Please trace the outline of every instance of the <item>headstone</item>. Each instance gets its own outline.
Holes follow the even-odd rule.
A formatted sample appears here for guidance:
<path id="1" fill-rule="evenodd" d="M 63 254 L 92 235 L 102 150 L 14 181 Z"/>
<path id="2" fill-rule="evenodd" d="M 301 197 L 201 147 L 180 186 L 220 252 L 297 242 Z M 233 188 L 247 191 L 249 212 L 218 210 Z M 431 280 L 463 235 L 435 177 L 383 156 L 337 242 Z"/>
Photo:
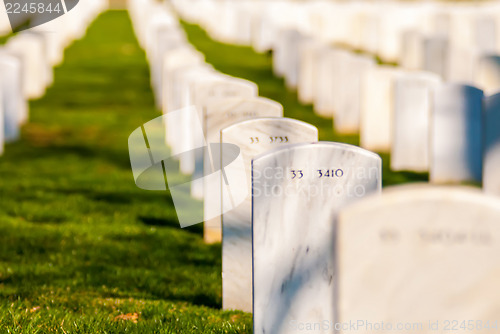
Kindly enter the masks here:
<path id="1" fill-rule="evenodd" d="M 190 74 L 197 75 L 194 73 L 203 74 L 211 73 L 213 69 L 207 63 L 201 62 L 202 63 L 184 66 L 170 71 L 170 73 L 167 87 L 171 93 L 173 100 L 168 108 L 172 108 L 168 112 L 181 109 L 186 106 L 185 103 L 186 88 L 182 82 L 183 77 Z M 182 119 L 180 123 L 167 122 L 166 126 L 167 136 L 167 142 L 172 149 L 172 154 L 175 155 L 183 151 L 182 147 L 188 135 L 190 127 L 190 119 Z"/>
<path id="2" fill-rule="evenodd" d="M 222 206 L 223 210 L 222 221 L 223 236 L 222 245 L 222 273 L 223 309 L 235 309 L 247 312 L 252 312 L 252 245 L 251 222 L 252 213 L 251 208 L 251 160 L 258 155 L 275 148 L 285 145 L 318 141 L 318 131 L 316 127 L 304 122 L 287 118 L 257 118 L 234 124 L 221 130 L 221 143 L 236 144 L 239 148 L 245 164 L 242 172 L 246 177 L 245 181 L 237 177 L 232 178 L 231 175 L 241 175 L 237 171 L 229 170 L 225 171 L 229 188 L 222 188 Z M 225 210 L 232 205 L 233 197 L 245 199 L 241 204 L 231 210 Z M 225 161 L 224 147 L 222 147 L 222 166 L 227 166 L 232 161 Z"/>
<path id="3" fill-rule="evenodd" d="M 410 30 L 402 33 L 402 40 L 401 45 L 402 47 L 400 57 L 400 66 L 406 69 L 411 70 L 422 70 L 424 61 L 424 38 L 423 34 L 418 31 L 414 30 Z"/>
<path id="4" fill-rule="evenodd" d="M 28 118 L 28 106 L 23 94 L 22 79 L 22 63 L 20 59 L 14 55 L 10 54 L 4 50 L 0 50 L 0 74 L 1 80 L 0 84 L 1 88 L 3 117 L 4 134 L 4 141 L 13 141 L 18 139 L 20 133 L 19 131 L 20 125 L 26 122 Z"/>
<path id="5" fill-rule="evenodd" d="M 317 68 L 317 75 L 316 90 L 314 102 L 314 112 L 323 117 L 328 118 L 332 118 L 335 113 L 338 93 L 341 83 L 339 78 L 342 76 L 342 72 L 346 70 L 345 65 L 350 54 L 349 52 L 344 50 L 325 47 L 319 52 L 319 56 Z"/>
<path id="6" fill-rule="evenodd" d="M 284 36 L 286 44 L 285 53 L 286 51 L 286 58 L 285 70 L 284 74 L 286 87 L 290 89 L 295 89 L 297 88 L 300 65 L 299 48 L 300 42 L 305 38 L 299 31 L 293 30 L 289 30 Z"/>
<path id="7" fill-rule="evenodd" d="M 285 77 L 285 82 L 288 88 L 296 88 L 299 68 L 299 42 L 304 38 L 300 32 L 294 29 L 285 29 L 280 33 L 273 50 L 273 68 L 275 75 Z"/>
<path id="8" fill-rule="evenodd" d="M 426 172 L 429 168 L 429 137 L 430 125 L 429 125 L 431 106 L 431 92 L 440 82 L 439 77 L 434 74 L 419 72 L 405 75 L 398 78 L 395 83 L 394 94 L 394 111 L 393 136 L 391 150 L 391 169 L 395 171 L 405 170 L 419 172 Z"/>
<path id="9" fill-rule="evenodd" d="M 362 98 L 361 102 L 360 121 L 360 146 L 368 150 L 387 153 L 391 150 L 394 112 L 394 85 L 398 76 L 404 73 L 394 67 L 386 66 L 377 66 L 367 71 L 363 78 L 361 88 L 361 94 Z"/>
<path id="10" fill-rule="evenodd" d="M 437 74 L 441 78 L 446 78 L 446 73 L 447 65 L 448 41 L 446 38 L 438 36 L 439 37 L 429 37 L 424 39 L 424 50 L 423 65 L 422 70 Z"/>
<path id="11" fill-rule="evenodd" d="M 500 55 L 487 55 L 480 58 L 478 67 L 477 72 L 476 81 L 476 85 L 483 90 L 486 95 L 491 95 L 497 93 L 500 89 Z"/>
<path id="12" fill-rule="evenodd" d="M 315 39 L 309 38 L 311 39 L 305 39 L 300 43 L 299 50 L 300 62 L 298 80 L 298 98 L 301 103 L 305 104 L 309 104 L 313 103 L 315 94 L 317 81 L 318 69 L 318 63 L 319 53 L 323 47 L 323 44 Z"/>
<path id="13" fill-rule="evenodd" d="M 3 108 L 0 105 L 0 156 L 3 155 L 4 151 L 4 128 L 5 130 L 4 119 L 5 119 L 4 112 Z M 0 95 L 0 99 L 2 98 Z"/>
<path id="14" fill-rule="evenodd" d="M 151 56 L 151 80 L 155 93 L 155 99 L 157 107 L 161 110 L 162 102 L 161 96 L 162 90 L 162 70 L 164 57 L 167 52 L 180 46 L 184 43 L 187 43 L 183 32 L 179 29 L 160 27 L 155 33 L 156 48 Z"/>
<path id="15" fill-rule="evenodd" d="M 431 128 L 431 150 L 430 181 L 436 183 L 465 182 L 481 182 L 482 168 L 482 106 L 483 92 L 475 87 L 458 84 L 446 84 L 435 90 L 433 101 Z"/>
<path id="16" fill-rule="evenodd" d="M 354 134 L 359 133 L 360 119 L 360 106 L 362 98 L 361 91 L 361 84 L 363 76 L 367 71 L 375 66 L 375 61 L 372 57 L 363 55 L 350 54 L 347 58 L 340 75 L 336 80 L 337 90 L 336 96 L 338 103 L 334 115 L 333 123 L 335 131 L 342 134 Z"/>
<path id="17" fill-rule="evenodd" d="M 221 77 L 204 80 L 199 80 L 193 83 L 190 89 L 191 95 L 190 99 L 195 106 L 198 113 L 199 120 L 203 123 L 204 116 L 207 105 L 221 99 L 232 98 L 250 98 L 258 95 L 258 88 L 256 84 L 250 81 L 227 76 L 219 76 Z M 191 188 L 191 195 L 197 199 L 203 199 L 203 151 L 197 150 L 194 154 L 195 167 L 192 179 Z M 205 139 L 195 135 L 193 139 L 195 146 L 200 147 Z"/>
<path id="18" fill-rule="evenodd" d="M 291 333 L 298 323 L 318 323 L 335 321 L 334 284 L 336 278 L 334 256 L 335 224 L 337 213 L 348 204 L 358 200 L 366 195 L 379 192 L 381 187 L 381 159 L 375 154 L 357 147 L 338 143 L 320 142 L 313 144 L 302 144 L 292 145 L 266 153 L 254 159 L 252 163 L 252 189 L 253 195 L 252 208 L 254 288 L 254 334 L 274 333 Z M 322 333 L 316 330 L 309 333 Z"/>
<path id="19" fill-rule="evenodd" d="M 497 52 L 497 20 L 494 16 L 486 15 L 479 15 L 475 21 L 475 36 L 476 45 L 474 45 L 480 52 L 492 54 Z"/>
<path id="20" fill-rule="evenodd" d="M 162 82 L 163 96 L 163 113 L 175 110 L 180 107 L 180 102 L 175 87 L 172 82 L 173 72 L 177 69 L 194 65 L 199 65 L 204 63 L 204 56 L 190 46 L 182 46 L 171 50 L 164 55 L 163 64 Z"/>
<path id="21" fill-rule="evenodd" d="M 342 211 L 339 216 L 336 244 L 337 266 L 337 316 L 336 323 L 357 322 L 356 333 L 421 333 L 425 334 L 462 331 L 454 328 L 469 328 L 465 332 L 480 333 L 488 327 L 495 326 L 500 309 L 500 292 L 496 287 L 500 277 L 500 228 L 500 200 L 467 188 L 420 186 L 402 186 L 385 192 L 381 196 L 361 201 Z M 351 333 L 346 326 L 337 333 Z"/>
<path id="22" fill-rule="evenodd" d="M 485 192 L 498 196 L 500 196 L 500 113 L 500 93 L 484 98 L 484 149 L 483 172 L 483 188 Z"/>
<path id="23" fill-rule="evenodd" d="M 463 48 L 450 46 L 447 56 L 448 58 L 446 62 L 447 66 L 445 79 L 449 82 L 453 82 L 472 85 L 475 83 L 476 70 L 478 70 L 478 62 L 481 54 L 475 49 L 469 48 Z"/>
<path id="24" fill-rule="evenodd" d="M 31 99 L 39 98 L 44 94 L 47 81 L 47 74 L 46 70 L 47 62 L 45 58 L 44 48 L 42 40 L 33 34 L 29 33 L 21 33 L 9 39 L 6 45 L 7 50 L 13 53 L 22 55 L 23 59 L 23 90 L 26 98 Z"/>
<path id="25" fill-rule="evenodd" d="M 210 146 L 215 143 L 220 143 L 220 131 L 224 128 L 232 124 L 253 118 L 262 117 L 283 117 L 283 108 L 279 103 L 265 98 L 227 98 L 218 100 L 206 106 L 204 114 L 204 129 L 207 145 Z M 217 161 L 213 161 L 211 156 L 211 152 L 206 152 L 203 159 L 204 171 L 203 185 L 204 199 L 204 238 L 207 243 L 221 242 L 221 233 L 221 190 L 222 184 L 220 178 L 212 177 L 207 176 L 214 175 L 212 172 Z"/>

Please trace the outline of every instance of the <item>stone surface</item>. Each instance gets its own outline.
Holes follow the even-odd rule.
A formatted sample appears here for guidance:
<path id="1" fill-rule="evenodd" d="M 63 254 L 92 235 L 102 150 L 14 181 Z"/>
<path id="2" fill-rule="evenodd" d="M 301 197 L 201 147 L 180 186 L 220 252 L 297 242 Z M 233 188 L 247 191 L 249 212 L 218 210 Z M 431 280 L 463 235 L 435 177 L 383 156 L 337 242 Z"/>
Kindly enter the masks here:
<path id="1" fill-rule="evenodd" d="M 436 187 L 425 185 L 413 185 L 384 190 L 382 195 L 361 201 L 342 211 L 339 216 L 336 251 L 337 259 L 337 323 L 360 321 L 355 333 L 442 333 L 465 322 L 465 326 L 471 325 L 469 333 L 482 333 L 485 329 L 486 321 L 495 322 L 500 311 L 500 291 L 496 288 L 500 277 L 500 228 L 500 200 L 484 195 L 478 190 L 459 187 Z M 397 330 L 397 324 L 411 326 Z M 340 333 L 352 333 L 344 328 Z M 469 325 L 467 319 L 474 319 Z"/>
<path id="2" fill-rule="evenodd" d="M 366 195 L 379 192 L 381 185 L 381 159 L 375 154 L 351 145 L 327 142 L 292 145 L 266 153 L 254 159 L 252 165 L 252 188 L 254 291 L 254 334 L 272 333 L 276 334 L 293 332 L 293 323 L 334 321 L 334 283 L 335 279 L 334 246 L 336 216 L 340 209 Z"/>
<path id="3" fill-rule="evenodd" d="M 400 66 L 406 69 L 411 70 L 422 70 L 424 61 L 424 37 L 422 33 L 418 31 L 414 30 L 410 30 L 402 33 L 402 40 L 401 45 L 402 47 L 400 57 Z"/>
<path id="4" fill-rule="evenodd" d="M 350 54 L 347 58 L 344 64 L 339 64 L 342 68 L 339 76 L 336 81 L 337 90 L 334 96 L 338 101 L 335 109 L 333 123 L 335 131 L 341 134 L 354 134 L 359 133 L 360 121 L 360 106 L 362 98 L 361 91 L 361 84 L 364 74 L 369 70 L 375 66 L 375 61 L 372 57 L 363 55 Z"/>
<path id="5" fill-rule="evenodd" d="M 369 150 L 388 153 L 391 148 L 394 111 L 394 85 L 398 76 L 405 73 L 395 67 L 387 66 L 376 66 L 366 72 L 363 78 L 361 86 L 361 97 L 362 95 L 360 114 L 360 146 Z"/>
<path id="6" fill-rule="evenodd" d="M 483 188 L 485 192 L 500 196 L 500 113 L 500 93 L 484 98 L 484 148 L 483 173 Z"/>
<path id="7" fill-rule="evenodd" d="M 485 95 L 490 95 L 495 94 L 500 91 L 500 56 L 496 55 L 487 55 L 480 58 L 476 74 L 476 85 L 484 91 Z"/>
<path id="8" fill-rule="evenodd" d="M 45 57 L 44 47 L 42 38 L 31 33 L 23 32 L 9 39 L 6 45 L 8 51 L 21 55 L 23 60 L 23 91 L 26 98 L 31 99 L 39 98 L 44 94 L 48 78 L 48 62 Z"/>
<path id="9" fill-rule="evenodd" d="M 304 39 L 299 46 L 299 52 L 300 62 L 298 80 L 298 98 L 301 103 L 305 104 L 309 104 L 313 103 L 317 88 L 316 86 L 317 82 L 319 53 L 324 46 L 322 43 L 315 39 L 309 38 L 311 39 Z"/>
<path id="10" fill-rule="evenodd" d="M 423 65 L 422 70 L 437 74 L 440 78 L 444 79 L 447 75 L 446 71 L 447 67 L 448 40 L 446 38 L 438 36 L 439 37 L 429 37 L 424 39 L 424 50 Z"/>
<path id="11" fill-rule="evenodd" d="M 190 88 L 190 103 L 195 105 L 198 114 L 198 118 L 202 124 L 206 107 L 209 104 L 217 100 L 236 97 L 245 98 L 250 98 L 258 95 L 258 88 L 255 83 L 241 79 L 224 75 L 219 76 L 193 82 Z M 191 184 L 191 194 L 194 198 L 203 199 L 203 151 L 198 150 L 194 152 L 195 167 L 193 174 L 193 181 Z M 204 145 L 205 139 L 205 134 L 201 137 L 196 135 L 193 139 L 195 146 L 199 147 Z"/>
<path id="12" fill-rule="evenodd" d="M 206 137 L 206 141 L 209 146 L 215 143 L 220 143 L 220 131 L 224 128 L 232 124 L 246 120 L 259 117 L 283 117 L 283 107 L 278 103 L 268 99 L 255 97 L 257 98 L 231 98 L 219 99 L 207 105 L 204 114 L 204 132 Z M 221 242 L 221 208 L 221 192 L 222 184 L 220 178 L 207 176 L 212 174 L 217 161 L 212 161 L 211 153 L 209 151 L 204 154 L 203 162 L 204 170 L 203 187 L 204 197 L 204 238 L 207 243 Z"/>
<path id="13" fill-rule="evenodd" d="M 416 72 L 405 75 L 398 78 L 395 83 L 393 137 L 391 149 L 391 169 L 396 171 L 405 170 L 419 172 L 424 172 L 429 170 L 429 137 L 430 125 L 429 125 L 431 102 L 431 91 L 439 85 L 440 81 L 438 75 L 421 72 Z"/>
<path id="14" fill-rule="evenodd" d="M 436 89 L 434 94 L 431 121 L 431 134 L 430 151 L 431 155 L 430 174 L 430 182 L 443 183 L 481 181 L 482 169 L 482 104 L 483 92 L 475 87 L 457 84 L 447 84 Z"/>
<path id="15" fill-rule="evenodd" d="M 450 47 L 447 57 L 446 81 L 459 83 L 473 85 L 478 67 L 478 62 L 480 57 L 480 53 L 477 50 L 469 48 L 462 48 L 451 46 Z"/>
<path id="16" fill-rule="evenodd" d="M 336 107 L 339 85 L 337 82 L 341 76 L 341 72 L 345 70 L 345 66 L 346 60 L 349 56 L 349 52 L 344 50 L 336 49 L 325 47 L 319 53 L 317 72 L 316 92 L 314 98 L 314 112 L 323 117 L 332 118 L 334 115 Z"/>
<path id="17" fill-rule="evenodd" d="M 28 120 L 28 105 L 23 93 L 22 76 L 22 62 L 20 58 L 4 50 L 0 50 L 0 71 L 2 98 L 2 107 L 4 115 L 4 140 L 7 142 L 17 140 L 20 134 L 20 126 Z"/>
<path id="18" fill-rule="evenodd" d="M 318 132 L 317 128 L 307 123 L 293 119 L 279 117 L 281 118 L 257 118 L 237 123 L 221 130 L 221 143 L 228 143 L 238 145 L 245 164 L 243 172 L 246 176 L 243 180 L 239 177 L 231 178 L 232 175 L 240 175 L 239 171 L 229 170 L 225 171 L 229 188 L 222 188 L 222 206 L 223 210 L 222 221 L 222 265 L 223 309 L 234 309 L 252 312 L 252 266 L 251 201 L 251 162 L 252 158 L 269 150 L 284 145 L 299 143 L 308 143 L 318 141 Z M 233 197 L 240 198 L 235 192 L 240 193 L 245 198 L 243 202 L 230 211 L 226 211 L 226 207 L 233 204 Z M 222 147 L 222 166 L 227 166 L 232 161 L 225 161 L 224 147 Z"/>

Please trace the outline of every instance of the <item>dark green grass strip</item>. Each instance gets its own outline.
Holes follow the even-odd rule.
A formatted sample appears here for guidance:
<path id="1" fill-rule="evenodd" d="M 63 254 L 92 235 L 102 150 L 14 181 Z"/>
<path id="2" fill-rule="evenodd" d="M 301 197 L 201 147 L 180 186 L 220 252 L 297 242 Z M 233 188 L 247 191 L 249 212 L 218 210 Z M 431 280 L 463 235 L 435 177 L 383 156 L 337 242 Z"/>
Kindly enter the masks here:
<path id="1" fill-rule="evenodd" d="M 299 104 L 296 92 L 289 91 L 285 87 L 284 80 L 274 76 L 272 70 L 272 54 L 257 54 L 252 48 L 225 44 L 214 41 L 199 26 L 182 22 L 191 43 L 206 55 L 206 61 L 210 63 L 217 69 L 227 74 L 253 81 L 258 85 L 260 95 L 278 101 L 283 105 L 286 117 L 295 118 L 310 123 L 318 127 L 320 140 L 342 142 L 350 144 L 359 145 L 359 136 L 343 136 L 334 132 L 332 120 L 319 117 L 315 114 L 311 105 Z M 384 186 L 410 182 L 428 181 L 427 173 L 423 174 L 407 172 L 392 172 L 389 167 L 391 157 L 387 154 L 380 154 L 383 160 L 383 182 Z"/>

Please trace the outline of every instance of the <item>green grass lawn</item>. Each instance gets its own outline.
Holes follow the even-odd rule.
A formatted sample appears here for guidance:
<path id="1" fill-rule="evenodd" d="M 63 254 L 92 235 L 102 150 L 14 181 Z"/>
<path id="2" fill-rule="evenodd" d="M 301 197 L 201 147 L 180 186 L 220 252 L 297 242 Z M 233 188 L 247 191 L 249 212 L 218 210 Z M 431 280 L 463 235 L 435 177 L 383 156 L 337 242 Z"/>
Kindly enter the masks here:
<path id="1" fill-rule="evenodd" d="M 176 215 L 168 193 L 139 190 L 134 184 L 128 154 L 128 136 L 135 128 L 159 115 L 154 106 L 145 56 L 134 38 L 126 12 L 116 11 L 104 14 L 91 26 L 86 37 L 67 50 L 64 64 L 55 70 L 55 83 L 43 98 L 31 103 L 31 121 L 23 130 L 22 140 L 6 146 L 5 156 L 0 157 L 0 333 L 251 333 L 251 316 L 247 314 L 221 311 L 221 270 L 220 245 L 204 245 L 200 225 L 190 229 L 179 229 Z M 120 315 L 129 314 L 130 320 L 120 320 Z M 134 313 L 138 314 L 138 322 L 134 323 Z"/>
<path id="2" fill-rule="evenodd" d="M 181 230 L 168 192 L 143 191 L 135 186 L 128 157 L 127 136 L 136 128 L 159 115 L 154 106 L 145 56 L 135 40 L 126 11 L 113 11 L 102 15 L 89 29 L 87 36 L 67 50 L 64 64 L 55 70 L 55 83 L 43 98 L 31 103 L 31 121 L 23 128 L 21 141 L 7 145 L 5 155 L 0 158 L 0 333 L 251 333 L 251 315 L 238 312 L 221 312 L 221 245 L 204 245 L 200 225 Z M 331 121 L 317 117 L 311 107 L 298 104 L 295 93 L 286 91 L 282 80 L 272 76 L 270 55 L 257 55 L 251 49 L 220 44 L 210 40 L 199 27 L 185 24 L 190 41 L 207 55 L 207 60 L 223 72 L 251 80 L 258 84 L 262 94 L 284 104 L 286 115 L 312 123 L 320 129 L 321 140 L 334 140 L 357 144 L 357 136 L 341 137 L 333 133 Z M 390 172 L 387 167 L 388 157 L 384 156 L 384 183 L 389 184 L 427 179 L 426 175 Z"/>

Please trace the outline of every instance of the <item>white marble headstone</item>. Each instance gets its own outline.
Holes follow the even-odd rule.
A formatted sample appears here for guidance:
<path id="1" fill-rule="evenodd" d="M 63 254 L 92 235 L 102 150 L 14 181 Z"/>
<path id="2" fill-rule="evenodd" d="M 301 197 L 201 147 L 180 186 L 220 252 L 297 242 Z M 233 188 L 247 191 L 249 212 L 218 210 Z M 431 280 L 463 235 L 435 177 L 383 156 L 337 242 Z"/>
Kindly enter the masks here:
<path id="1" fill-rule="evenodd" d="M 318 63 L 319 53 L 324 47 L 322 43 L 315 39 L 305 39 L 300 43 L 299 48 L 300 65 L 299 68 L 297 92 L 299 101 L 304 104 L 309 104 L 313 103 L 316 90 L 317 79 L 316 78 L 318 74 Z"/>
<path id="2" fill-rule="evenodd" d="M 478 64 L 480 57 L 480 53 L 476 49 L 450 46 L 447 56 L 448 58 L 446 62 L 447 67 L 446 72 L 446 81 L 450 82 L 454 82 L 473 85 L 475 81 L 476 73 L 478 69 Z"/>
<path id="3" fill-rule="evenodd" d="M 391 148 L 394 111 L 394 85 L 398 76 L 405 73 L 395 67 L 387 66 L 377 66 L 367 71 L 362 80 L 361 89 L 361 94 L 362 98 L 361 102 L 360 119 L 360 146 L 369 150 L 388 153 Z"/>
<path id="4" fill-rule="evenodd" d="M 204 112 L 204 132 L 206 141 L 208 146 L 216 143 L 220 143 L 220 131 L 224 128 L 232 124 L 246 120 L 259 117 L 283 117 L 283 108 L 279 103 L 265 98 L 256 97 L 254 98 L 231 98 L 219 99 L 206 105 Z M 214 175 L 213 170 L 217 162 L 212 161 L 211 153 L 209 151 L 204 154 L 203 160 L 204 172 L 203 182 L 204 202 L 204 238 L 207 243 L 221 242 L 221 218 L 221 190 L 222 184 L 220 178 L 209 176 Z"/>
<path id="5" fill-rule="evenodd" d="M 429 125 L 431 106 L 431 91 L 440 84 L 440 78 L 435 74 L 420 72 L 400 76 L 395 82 L 394 95 L 394 111 L 393 136 L 391 150 L 391 169 L 396 171 L 405 170 L 420 172 L 428 171 L 429 165 L 429 137 L 430 125 Z"/>
<path id="6" fill-rule="evenodd" d="M 275 334 L 292 333 L 296 323 L 334 321 L 335 311 L 334 294 L 335 268 L 334 257 L 335 223 L 338 212 L 348 204 L 354 202 L 367 195 L 379 192 L 381 187 L 381 159 L 375 154 L 355 146 L 329 142 L 292 145 L 266 153 L 254 159 L 252 163 L 253 265 L 254 334 L 271 333 Z M 320 329 L 307 333 L 323 333 Z"/>
<path id="7" fill-rule="evenodd" d="M 360 108 L 362 97 L 361 93 L 362 89 L 361 86 L 363 75 L 369 70 L 375 66 L 375 61 L 371 56 L 350 54 L 345 63 L 340 65 L 344 68 L 340 72 L 341 74 L 336 81 L 337 90 L 334 96 L 337 100 L 333 122 L 334 128 L 337 133 L 346 134 L 354 134 L 359 133 L 360 119 Z"/>
<path id="8" fill-rule="evenodd" d="M 162 69 L 162 77 L 163 101 L 162 106 L 163 114 L 180 108 L 180 103 L 175 86 L 172 81 L 173 79 L 173 72 L 181 68 L 204 63 L 204 56 L 190 46 L 181 46 L 171 50 L 164 55 Z"/>
<path id="9" fill-rule="evenodd" d="M 483 172 L 483 188 L 485 192 L 500 196 L 500 93 L 484 98 L 484 149 Z"/>
<path id="10" fill-rule="evenodd" d="M 203 122 L 205 110 L 207 105 L 221 99 L 238 97 L 241 98 L 250 98 L 258 95 L 258 88 L 256 84 L 250 81 L 245 80 L 228 76 L 220 75 L 219 77 L 207 78 L 207 80 L 199 80 L 193 83 L 190 89 L 190 101 L 195 106 L 198 113 L 199 120 Z M 198 150 L 194 152 L 195 167 L 193 175 L 193 180 L 191 184 L 191 194 L 194 198 L 203 199 L 203 152 Z M 203 146 L 204 138 L 196 137 L 192 139 L 197 147 Z"/>
<path id="11" fill-rule="evenodd" d="M 27 33 L 21 33 L 9 39 L 6 45 L 7 50 L 14 53 L 22 55 L 23 61 L 23 90 L 26 98 L 31 99 L 39 98 L 44 94 L 47 82 L 47 65 L 48 63 L 45 57 L 44 47 L 42 39 L 33 34 Z"/>
<path id="12" fill-rule="evenodd" d="M 28 105 L 23 93 L 22 77 L 23 71 L 21 58 L 6 51 L 0 49 L 0 71 L 2 96 L 4 117 L 4 125 L 5 129 L 4 136 L 5 141 L 12 141 L 18 139 L 20 126 L 28 120 Z"/>
<path id="13" fill-rule="evenodd" d="M 496 93 L 500 91 L 500 55 L 487 55 L 480 58 L 476 74 L 476 85 L 483 90 L 486 95 L 491 95 Z"/>
<path id="14" fill-rule="evenodd" d="M 424 37 L 422 33 L 418 31 L 414 30 L 410 30 L 402 33 L 402 37 L 400 59 L 400 66 L 406 69 L 411 70 L 422 70 L 424 61 Z"/>
<path id="15" fill-rule="evenodd" d="M 448 54 L 448 40 L 443 37 L 439 36 L 437 37 L 429 37 L 424 39 L 424 50 L 423 65 L 422 70 L 437 74 L 440 78 L 444 79 L 446 76 Z"/>
<path id="16" fill-rule="evenodd" d="M 232 175 L 241 175 L 236 171 L 225 169 L 227 181 L 230 188 L 222 188 L 222 206 L 223 210 L 222 221 L 222 267 L 223 309 L 235 309 L 247 312 L 252 312 L 252 267 L 251 202 L 251 160 L 258 155 L 274 148 L 289 144 L 314 142 L 318 141 L 318 132 L 317 128 L 307 123 L 293 119 L 279 117 L 281 118 L 257 118 L 237 123 L 221 130 L 221 143 L 230 143 L 238 146 L 245 164 L 243 172 L 247 180 L 242 180 L 238 177 L 232 178 Z M 235 192 L 241 193 L 245 201 L 228 212 L 225 208 L 232 205 L 233 197 L 240 198 Z M 224 147 L 221 146 L 222 166 L 227 166 L 232 161 L 223 161 L 228 155 L 224 155 Z"/>
<path id="17" fill-rule="evenodd" d="M 475 87 L 457 84 L 449 84 L 438 87 L 434 92 L 431 122 L 431 134 L 430 151 L 431 155 L 430 174 L 430 181 L 436 183 L 468 182 L 473 181 L 480 182 L 482 173 L 482 138 L 483 134 L 482 115 L 482 106 L 483 92 Z"/>
<path id="18" fill-rule="evenodd" d="M 436 187 L 425 185 L 413 185 L 384 190 L 383 195 L 363 200 L 342 211 L 339 216 L 336 247 L 337 263 L 336 289 L 337 295 L 337 323 L 357 322 L 356 333 L 421 333 L 425 334 L 463 331 L 452 329 L 464 324 L 471 329 L 463 332 L 480 333 L 486 330 L 486 321 L 494 326 L 500 313 L 500 290 L 496 287 L 500 277 L 500 200 L 483 194 L 479 190 L 462 187 Z M 353 333 L 344 328 L 336 333 Z"/>
<path id="19" fill-rule="evenodd" d="M 335 49 L 326 47 L 319 51 L 319 56 L 317 68 L 316 85 L 315 83 L 316 90 L 314 98 L 314 112 L 323 117 L 332 118 L 336 110 L 338 91 L 341 83 L 339 78 L 342 76 L 342 71 L 346 71 L 345 64 L 350 54 L 347 50 Z"/>

